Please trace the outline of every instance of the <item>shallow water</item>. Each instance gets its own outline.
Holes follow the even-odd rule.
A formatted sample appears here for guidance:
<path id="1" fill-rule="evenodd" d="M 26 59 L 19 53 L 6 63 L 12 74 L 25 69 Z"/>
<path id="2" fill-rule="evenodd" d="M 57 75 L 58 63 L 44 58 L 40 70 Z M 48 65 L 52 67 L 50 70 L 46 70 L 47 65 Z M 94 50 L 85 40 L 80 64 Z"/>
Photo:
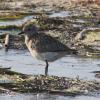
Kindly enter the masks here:
<path id="1" fill-rule="evenodd" d="M 50 64 L 49 69 L 49 75 L 53 75 L 69 77 L 74 77 L 74 78 L 78 76 L 82 79 L 93 80 L 98 80 L 98 79 L 94 77 L 93 71 L 97 71 L 100 70 L 100 67 L 97 66 L 100 64 L 100 60 L 99 59 L 85 58 L 79 57 L 68 55 L 54 62 L 50 63 L 48 64 Z M 37 60 L 36 58 L 32 58 L 30 54 L 27 50 L 25 51 L 19 50 L 15 51 L 17 50 L 10 50 L 9 52 L 5 53 L 3 49 L 1 50 L 0 51 L 0 65 L 6 67 L 11 67 L 12 69 L 12 70 L 20 72 L 27 74 L 33 74 L 31 75 L 38 74 L 44 74 L 45 62 Z"/>
<path id="2" fill-rule="evenodd" d="M 66 17 L 70 16 L 70 11 L 59 11 L 61 12 L 56 12 L 51 14 L 51 15 L 48 16 L 52 18 L 55 17 Z"/>
<path id="3" fill-rule="evenodd" d="M 39 94 L 41 93 L 33 94 L 20 94 L 14 93 L 12 94 L 8 94 L 4 95 L 6 94 L 1 94 L 0 96 L 0 100 L 100 100 L 100 97 L 96 97 L 90 96 L 92 97 L 88 96 L 78 96 L 74 97 L 66 96 L 68 97 L 64 96 L 53 95 L 47 94 Z"/>
<path id="4" fill-rule="evenodd" d="M 100 81 L 99 79 L 95 78 L 93 73 L 90 72 L 95 71 L 96 71 L 100 70 L 100 67 L 97 65 L 100 65 L 100 59 L 96 59 L 88 58 L 79 57 L 68 55 L 67 56 L 60 59 L 54 62 L 50 63 L 49 70 L 49 75 L 63 76 L 68 77 L 72 77 L 74 78 L 78 76 L 82 79 L 92 80 L 96 80 Z M 11 70 L 27 74 L 33 74 L 31 75 L 40 74 L 44 74 L 45 63 L 36 59 L 31 57 L 30 53 L 26 50 L 9 50 L 9 52 L 5 53 L 3 49 L 1 50 L 0 51 L 0 66 L 7 67 L 11 67 Z M 62 96 L 46 94 L 25 94 L 10 93 L 6 94 L 0 94 L 0 100 L 81 100 L 98 100 L 100 99 L 100 95 L 92 96 L 78 96 L 74 97 L 66 96 Z"/>

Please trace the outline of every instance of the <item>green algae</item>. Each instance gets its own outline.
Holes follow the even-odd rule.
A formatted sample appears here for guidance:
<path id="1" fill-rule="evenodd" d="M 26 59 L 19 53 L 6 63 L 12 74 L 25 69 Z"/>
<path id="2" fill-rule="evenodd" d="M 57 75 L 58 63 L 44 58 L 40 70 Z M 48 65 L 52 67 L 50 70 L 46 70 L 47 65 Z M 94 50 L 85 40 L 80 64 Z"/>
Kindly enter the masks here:
<path id="1" fill-rule="evenodd" d="M 23 26 L 12 25 L 8 25 L 6 26 L 0 26 L 0 30 L 6 30 L 17 29 L 21 30 L 21 27 Z"/>
<path id="2" fill-rule="evenodd" d="M 85 56 L 93 58 L 100 58 L 100 29 L 98 28 L 93 28 L 95 29 L 91 28 L 89 29 L 85 29 L 78 34 L 77 33 L 76 40 L 79 39 L 78 41 L 79 45 L 78 43 L 78 48 L 81 48 L 81 53 L 79 54 L 83 54 Z"/>
<path id="3" fill-rule="evenodd" d="M 84 40 L 82 41 L 87 44 L 92 43 L 98 41 L 96 42 L 100 41 L 100 31 L 96 32 L 88 32 L 87 35 L 86 35 Z"/>
<path id="4" fill-rule="evenodd" d="M 4 21 L 11 20 L 21 19 L 26 16 L 24 15 L 22 15 L 18 14 L 20 15 L 12 14 L 14 15 L 10 14 L 9 15 L 1 16 L 0 17 L 0 21 Z"/>

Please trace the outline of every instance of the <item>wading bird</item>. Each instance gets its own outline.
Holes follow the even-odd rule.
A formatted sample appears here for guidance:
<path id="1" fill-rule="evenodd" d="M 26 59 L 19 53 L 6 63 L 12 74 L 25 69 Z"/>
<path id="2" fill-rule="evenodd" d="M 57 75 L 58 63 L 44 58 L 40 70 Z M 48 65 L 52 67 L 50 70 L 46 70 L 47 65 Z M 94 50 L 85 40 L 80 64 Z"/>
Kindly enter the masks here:
<path id="1" fill-rule="evenodd" d="M 20 34 L 24 34 L 25 38 L 25 43 L 29 51 L 33 57 L 37 57 L 36 58 L 46 62 L 45 73 L 45 75 L 48 75 L 48 62 L 52 62 L 66 55 L 67 54 L 71 53 L 75 53 L 76 51 L 69 48 L 63 44 L 53 37 L 44 33 L 40 33 L 35 25 L 30 23 L 26 23 L 23 27 L 21 33 L 20 31 L 19 36 Z"/>

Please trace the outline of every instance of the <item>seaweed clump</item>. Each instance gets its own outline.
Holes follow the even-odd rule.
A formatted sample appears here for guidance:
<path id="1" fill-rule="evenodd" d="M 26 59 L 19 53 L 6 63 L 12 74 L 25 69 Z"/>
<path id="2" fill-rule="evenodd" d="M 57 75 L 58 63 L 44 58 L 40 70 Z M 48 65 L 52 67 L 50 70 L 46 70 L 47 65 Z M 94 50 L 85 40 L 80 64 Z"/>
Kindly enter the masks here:
<path id="1" fill-rule="evenodd" d="M 64 95 L 68 95 L 73 96 L 83 94 L 87 94 L 87 95 L 92 92 L 96 92 L 100 90 L 100 83 L 95 81 L 87 81 L 79 79 L 78 77 L 74 79 L 72 78 L 63 77 L 53 76 L 36 75 L 32 76 L 33 75 L 28 75 L 20 73 L 15 72 L 10 70 L 6 68 L 0 68 L 0 87 L 2 87 L 1 90 L 5 89 L 7 89 L 4 91 L 6 92 L 6 90 L 15 91 L 15 92 L 28 93 L 46 92 L 54 94 Z"/>

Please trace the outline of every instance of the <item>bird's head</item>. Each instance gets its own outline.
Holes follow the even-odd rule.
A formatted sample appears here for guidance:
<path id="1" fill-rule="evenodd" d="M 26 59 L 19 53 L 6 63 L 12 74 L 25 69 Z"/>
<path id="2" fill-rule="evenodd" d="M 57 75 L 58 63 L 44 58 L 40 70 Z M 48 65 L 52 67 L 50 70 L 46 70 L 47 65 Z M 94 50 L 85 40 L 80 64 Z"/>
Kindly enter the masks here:
<path id="1" fill-rule="evenodd" d="M 38 29 L 33 23 L 29 22 L 27 23 L 25 23 L 22 27 L 22 31 L 17 35 L 19 35 L 23 34 L 29 36 L 27 37 L 31 37 L 35 35 L 36 34 L 38 34 Z"/>

